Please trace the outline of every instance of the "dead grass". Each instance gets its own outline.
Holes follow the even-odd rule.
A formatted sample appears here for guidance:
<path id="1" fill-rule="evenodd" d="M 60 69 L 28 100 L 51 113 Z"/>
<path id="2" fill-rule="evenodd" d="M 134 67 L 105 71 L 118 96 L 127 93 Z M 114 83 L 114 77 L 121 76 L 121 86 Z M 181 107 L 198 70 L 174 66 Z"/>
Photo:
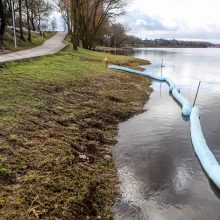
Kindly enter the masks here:
<path id="1" fill-rule="evenodd" d="M 118 123 L 127 119 L 136 113 L 140 112 L 150 93 L 150 80 L 140 76 L 116 72 L 112 70 L 105 69 L 105 65 L 102 61 L 104 56 L 108 56 L 109 61 L 116 64 L 137 66 L 144 61 L 127 57 L 109 55 L 83 50 L 77 53 L 63 52 L 56 55 L 36 59 L 25 62 L 7 63 L 0 71 L 0 176 L 0 219 L 16 219 L 20 220 L 29 219 L 69 219 L 73 220 L 86 219 L 95 219 L 99 216 L 103 219 L 111 219 L 111 208 L 117 192 L 117 180 L 114 162 L 104 160 L 104 155 L 112 155 L 109 146 L 114 145 Z M 79 155 L 85 155 L 87 159 L 83 160 Z"/>

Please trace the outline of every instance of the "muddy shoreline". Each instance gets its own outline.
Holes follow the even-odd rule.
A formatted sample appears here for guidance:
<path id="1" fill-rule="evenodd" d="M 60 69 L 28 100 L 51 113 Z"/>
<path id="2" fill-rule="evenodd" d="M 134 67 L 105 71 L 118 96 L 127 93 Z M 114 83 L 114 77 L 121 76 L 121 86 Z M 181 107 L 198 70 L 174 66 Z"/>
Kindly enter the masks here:
<path id="1" fill-rule="evenodd" d="M 2 100 L 0 111 L 0 146 L 1 150 L 0 167 L 0 214 L 3 219 L 92 219 L 112 219 L 112 206 L 118 192 L 118 180 L 110 147 L 116 143 L 116 137 L 119 123 L 126 120 L 134 115 L 143 111 L 143 106 L 146 102 L 151 92 L 149 79 L 135 75 L 108 70 L 103 62 L 103 57 L 107 56 L 110 63 L 136 68 L 140 65 L 146 64 L 149 62 L 133 58 L 103 54 L 95 52 L 89 52 L 83 50 L 76 54 L 65 51 L 56 55 L 24 62 L 8 63 L 1 71 L 1 86 L 0 93 Z"/>

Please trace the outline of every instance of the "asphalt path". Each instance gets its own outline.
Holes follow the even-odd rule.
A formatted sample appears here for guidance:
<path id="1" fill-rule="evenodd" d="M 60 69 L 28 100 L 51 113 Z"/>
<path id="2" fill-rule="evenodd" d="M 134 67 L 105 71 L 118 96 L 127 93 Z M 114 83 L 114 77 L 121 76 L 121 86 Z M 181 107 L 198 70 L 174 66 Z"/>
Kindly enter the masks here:
<path id="1" fill-rule="evenodd" d="M 67 33 L 65 32 L 58 32 L 52 37 L 48 40 L 46 41 L 40 46 L 33 48 L 16 52 L 9 53 L 0 55 L 0 62 L 4 62 L 11 61 L 26 59 L 31 58 L 48 55 L 53 54 L 63 49 L 66 45 L 66 44 L 64 41 L 65 38 Z"/>

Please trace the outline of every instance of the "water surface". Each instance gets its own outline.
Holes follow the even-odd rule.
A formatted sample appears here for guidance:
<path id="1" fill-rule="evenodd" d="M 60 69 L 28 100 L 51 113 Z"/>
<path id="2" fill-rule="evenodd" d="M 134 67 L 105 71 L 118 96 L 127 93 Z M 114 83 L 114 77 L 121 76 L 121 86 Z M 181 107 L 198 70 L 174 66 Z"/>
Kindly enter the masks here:
<path id="1" fill-rule="evenodd" d="M 191 141 L 190 134 L 190 124 L 188 119 L 182 117 L 180 107 L 169 94 L 167 85 L 156 82 L 152 82 L 153 91 L 148 102 L 145 104 L 145 112 L 132 118 L 126 122 L 121 124 L 119 128 L 118 144 L 113 149 L 116 161 L 120 183 L 120 194 L 115 205 L 115 220 L 134 220 L 139 219 L 148 220 L 205 220 L 210 219 L 215 220 L 220 220 L 220 192 L 206 175 L 201 166 L 194 152 Z M 210 148 L 220 163 L 220 49 L 192 49 L 138 49 L 129 52 L 129 55 L 140 58 L 150 60 L 152 65 L 146 66 L 146 70 L 152 73 L 161 74 L 160 66 L 163 58 L 164 62 L 163 75 L 168 76 L 178 85 L 180 86 L 182 94 L 192 103 L 193 103 L 199 81 L 202 81 L 196 104 L 201 110 L 201 122 L 203 129 L 204 135 Z"/>

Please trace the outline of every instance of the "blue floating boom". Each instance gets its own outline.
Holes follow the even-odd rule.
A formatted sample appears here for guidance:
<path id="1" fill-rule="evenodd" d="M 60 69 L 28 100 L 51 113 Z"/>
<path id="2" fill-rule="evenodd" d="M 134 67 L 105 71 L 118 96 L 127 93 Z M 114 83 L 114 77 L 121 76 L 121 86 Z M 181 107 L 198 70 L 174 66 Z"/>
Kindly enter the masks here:
<path id="1" fill-rule="evenodd" d="M 220 190 L 220 166 L 216 159 L 210 150 L 203 135 L 199 117 L 199 109 L 198 107 L 194 107 L 191 114 L 190 118 L 191 126 L 191 135 L 192 141 L 196 154 L 198 157 L 204 169 L 210 178 L 217 186 Z"/>
<path id="2" fill-rule="evenodd" d="M 165 81 L 168 83 L 169 87 L 169 91 L 171 92 L 176 86 L 174 82 L 168 77 L 165 77 Z"/>
<path id="3" fill-rule="evenodd" d="M 139 74 L 150 78 L 153 79 L 161 81 L 165 81 L 166 80 L 165 77 L 161 77 L 150 73 L 144 72 L 139 71 L 124 67 L 117 66 L 113 65 L 112 65 L 107 68 L 112 69 L 114 69 L 127 72 L 132 73 Z"/>
<path id="4" fill-rule="evenodd" d="M 191 130 L 191 137 L 192 141 L 196 154 L 198 157 L 204 169 L 210 178 L 217 186 L 220 190 L 220 166 L 216 159 L 210 150 L 203 135 L 200 123 L 199 114 L 199 108 L 195 107 L 192 109 L 190 104 L 189 101 L 180 94 L 180 88 L 178 88 L 170 78 L 166 77 L 160 77 L 149 73 L 137 71 L 131 69 L 118 66 L 109 66 L 109 68 L 138 74 L 157 80 L 167 82 L 170 88 L 170 93 L 171 91 L 173 96 L 182 106 L 182 111 L 183 115 L 188 116 L 190 116 Z"/>
<path id="5" fill-rule="evenodd" d="M 131 70 L 133 69 L 117 66 L 113 65 L 108 67 L 111 69 L 114 69 L 127 72 L 132 73 L 143 75 L 152 79 L 158 80 L 160 81 L 167 82 L 170 88 L 170 91 L 172 91 L 172 94 L 177 101 L 182 105 L 182 112 L 184 116 L 190 116 L 191 112 L 191 108 L 190 104 L 187 99 L 186 99 L 180 94 L 180 90 L 174 83 L 170 78 L 166 77 L 162 77 L 152 74 L 145 72 L 138 71 L 136 70 Z"/>
<path id="6" fill-rule="evenodd" d="M 175 99 L 182 105 L 182 112 L 184 116 L 190 116 L 192 109 L 190 104 L 188 100 L 179 93 L 179 91 L 177 87 L 176 87 L 172 90 L 172 94 Z"/>

